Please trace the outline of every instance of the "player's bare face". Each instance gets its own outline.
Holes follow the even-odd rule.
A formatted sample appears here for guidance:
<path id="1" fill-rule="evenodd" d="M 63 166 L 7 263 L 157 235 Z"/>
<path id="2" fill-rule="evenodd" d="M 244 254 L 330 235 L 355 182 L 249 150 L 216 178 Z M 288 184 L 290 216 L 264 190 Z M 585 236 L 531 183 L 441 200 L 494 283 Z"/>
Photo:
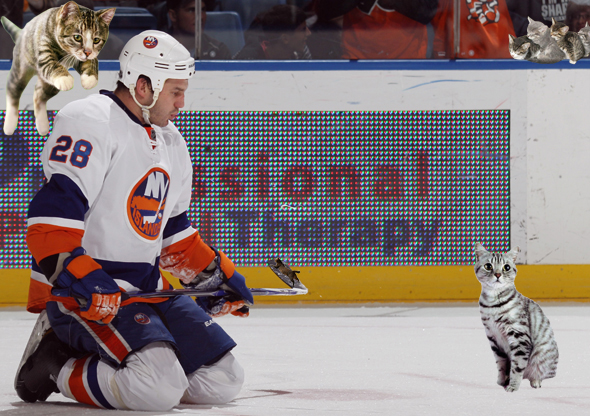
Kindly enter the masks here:
<path id="1" fill-rule="evenodd" d="M 168 122 L 174 120 L 180 110 L 184 105 L 185 92 L 188 87 L 188 80 L 167 79 L 156 103 L 152 109 L 150 109 L 150 119 L 151 123 L 161 127 L 167 126 Z"/>

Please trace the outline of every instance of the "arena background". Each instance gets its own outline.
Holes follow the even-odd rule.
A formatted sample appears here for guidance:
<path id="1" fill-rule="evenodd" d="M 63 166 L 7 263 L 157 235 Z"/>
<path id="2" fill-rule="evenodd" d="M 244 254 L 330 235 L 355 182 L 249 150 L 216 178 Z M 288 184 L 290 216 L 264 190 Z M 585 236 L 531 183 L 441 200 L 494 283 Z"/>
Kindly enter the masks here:
<path id="1" fill-rule="evenodd" d="M 232 255 L 251 287 L 281 287 L 263 261 L 278 255 L 300 272 L 311 293 L 303 297 L 257 297 L 259 303 L 291 303 L 314 304 L 390 302 L 476 302 L 481 288 L 473 273 L 472 244 L 478 240 L 496 251 L 519 245 L 517 289 L 535 300 L 590 301 L 590 283 L 586 240 L 590 230 L 587 155 L 590 145 L 588 114 L 589 61 L 544 66 L 515 61 L 467 61 L 307 62 L 297 63 L 199 62 L 187 94 L 185 112 L 177 124 L 188 133 L 196 165 L 194 222 L 212 242 Z M 27 203 L 42 178 L 36 158 L 43 140 L 35 135 L 31 114 L 23 111 L 16 136 L 2 138 L 2 235 L 0 305 L 25 305 L 28 285 L 28 271 L 23 237 Z M 99 85 L 91 91 L 84 91 L 75 72 L 75 88 L 48 101 L 48 110 L 57 111 L 69 102 L 114 86 L 118 63 L 107 61 L 101 63 Z M 32 82 L 21 99 L 21 110 L 32 110 Z M 4 92 L 10 61 L 1 61 L 0 86 Z M 292 235 L 281 227 L 293 224 Z M 210 128 L 196 131 L 197 125 Z"/>

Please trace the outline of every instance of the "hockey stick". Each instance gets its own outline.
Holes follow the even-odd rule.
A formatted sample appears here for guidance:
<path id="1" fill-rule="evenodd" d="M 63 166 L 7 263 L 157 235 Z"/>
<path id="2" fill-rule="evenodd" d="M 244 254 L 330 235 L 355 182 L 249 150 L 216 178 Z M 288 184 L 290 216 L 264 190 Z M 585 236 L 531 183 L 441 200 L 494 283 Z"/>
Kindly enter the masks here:
<path id="1" fill-rule="evenodd" d="M 308 293 L 308 290 L 299 280 L 296 275 L 300 271 L 293 271 L 279 259 L 268 260 L 268 265 L 279 278 L 290 287 L 289 289 L 271 288 L 251 288 L 250 290 L 253 296 L 278 296 L 303 295 Z M 206 291 L 188 288 L 178 289 L 148 291 L 126 292 L 122 293 L 122 300 L 129 298 L 145 298 L 164 297 L 183 296 L 206 297 L 213 296 L 222 297 L 231 293 L 224 290 Z"/>

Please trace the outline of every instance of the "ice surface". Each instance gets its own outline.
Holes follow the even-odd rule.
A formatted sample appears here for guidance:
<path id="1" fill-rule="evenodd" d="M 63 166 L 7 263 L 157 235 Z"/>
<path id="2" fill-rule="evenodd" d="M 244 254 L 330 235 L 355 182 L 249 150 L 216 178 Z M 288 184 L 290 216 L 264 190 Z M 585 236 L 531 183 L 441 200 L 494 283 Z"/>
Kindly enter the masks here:
<path id="1" fill-rule="evenodd" d="M 217 320 L 238 343 L 234 353 L 246 370 L 246 382 L 240 396 L 225 406 L 182 405 L 168 412 L 140 412 L 100 410 L 70 401 L 60 394 L 51 395 L 46 403 L 27 404 L 20 401 L 13 389 L 13 377 L 36 316 L 19 310 L 0 310 L 0 331 L 4 334 L 0 340 L 0 416 L 25 415 L 172 415 L 189 414 L 212 415 L 332 415 L 433 415 L 437 416 L 536 415 L 590 415 L 590 305 L 542 305 L 552 324 L 560 351 L 560 359 L 556 378 L 545 380 L 541 389 L 533 390 L 525 379 L 518 392 L 508 394 L 496 384 L 496 367 L 479 316 L 477 303 L 460 306 L 412 306 L 321 308 L 252 308 L 250 318 L 225 317 Z"/>

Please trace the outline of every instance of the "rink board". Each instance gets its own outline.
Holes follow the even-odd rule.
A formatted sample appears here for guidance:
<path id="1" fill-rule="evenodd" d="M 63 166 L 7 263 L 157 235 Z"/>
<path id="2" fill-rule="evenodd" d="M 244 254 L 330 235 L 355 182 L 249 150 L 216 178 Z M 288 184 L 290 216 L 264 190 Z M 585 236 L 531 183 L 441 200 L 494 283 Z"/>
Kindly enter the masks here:
<path id="1" fill-rule="evenodd" d="M 395 267 L 299 267 L 301 280 L 309 288 L 309 294 L 301 296 L 275 296 L 257 297 L 255 301 L 260 304 L 279 305 L 283 304 L 322 305 L 356 303 L 425 302 L 476 302 L 480 293 L 480 284 L 475 278 L 472 266 L 399 266 Z M 561 301 L 590 302 L 590 265 L 519 265 L 516 283 L 518 290 L 526 296 L 539 301 Z M 30 271 L 26 269 L 5 269 L 0 272 L 0 306 L 23 306 L 26 302 Z M 258 267 L 237 269 L 246 276 L 249 287 L 284 287 L 269 268 Z M 174 278 L 169 278 L 171 283 L 179 287 Z"/>

